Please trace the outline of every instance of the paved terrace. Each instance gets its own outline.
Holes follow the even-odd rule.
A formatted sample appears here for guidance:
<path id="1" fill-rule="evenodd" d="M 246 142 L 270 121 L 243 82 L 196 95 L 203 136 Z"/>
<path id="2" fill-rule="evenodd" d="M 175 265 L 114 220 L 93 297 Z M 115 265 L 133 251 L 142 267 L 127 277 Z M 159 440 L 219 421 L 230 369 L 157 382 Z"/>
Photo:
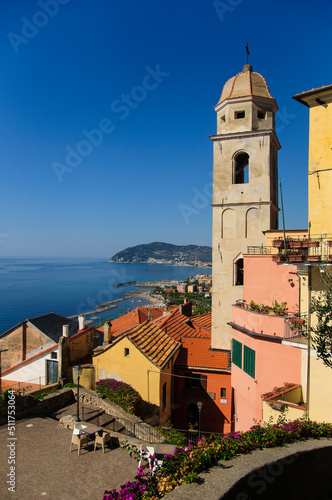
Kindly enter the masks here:
<path id="1" fill-rule="evenodd" d="M 32 418 L 16 422 L 16 494 L 7 490 L 7 474 L 9 473 L 7 440 L 8 436 L 7 426 L 1 426 L 0 431 L 0 496 L 1 500 L 13 499 L 32 500 L 43 498 L 50 500 L 102 500 L 104 490 L 116 488 L 134 478 L 137 473 L 137 461 L 130 457 L 129 453 L 120 448 L 111 449 L 106 447 L 104 455 L 100 446 L 93 452 L 93 445 L 88 452 L 84 446 L 79 457 L 77 453 L 77 447 L 73 445 L 73 451 L 69 452 L 72 432 L 59 426 L 56 420 L 49 418 Z"/>

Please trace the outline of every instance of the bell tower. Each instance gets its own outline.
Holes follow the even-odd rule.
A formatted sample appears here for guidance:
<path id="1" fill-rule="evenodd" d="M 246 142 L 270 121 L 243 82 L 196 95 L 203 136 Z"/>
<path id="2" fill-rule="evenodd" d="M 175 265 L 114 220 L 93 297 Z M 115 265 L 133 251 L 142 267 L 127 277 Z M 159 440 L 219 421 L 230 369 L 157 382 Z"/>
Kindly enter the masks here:
<path id="1" fill-rule="evenodd" d="M 215 108 L 217 115 L 217 134 L 211 137 L 214 148 L 213 185 L 213 241 L 212 274 L 213 278 L 212 299 L 212 348 L 231 349 L 231 328 L 227 323 L 231 321 L 231 306 L 239 299 L 243 299 L 243 280 L 245 279 L 243 265 L 243 255 L 247 253 L 247 247 L 264 245 L 264 231 L 278 228 L 278 162 L 277 157 L 280 145 L 275 132 L 275 115 L 278 109 L 276 101 L 271 95 L 264 77 L 253 71 L 251 64 L 246 64 L 241 72 L 226 82 L 219 101 Z"/>

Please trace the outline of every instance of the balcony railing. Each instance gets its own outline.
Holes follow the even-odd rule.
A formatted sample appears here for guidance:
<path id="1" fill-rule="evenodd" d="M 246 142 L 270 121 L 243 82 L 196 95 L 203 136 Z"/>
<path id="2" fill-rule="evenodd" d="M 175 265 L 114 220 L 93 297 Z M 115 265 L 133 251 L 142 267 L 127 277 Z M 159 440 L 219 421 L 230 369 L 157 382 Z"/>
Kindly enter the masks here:
<path id="1" fill-rule="evenodd" d="M 278 263 L 295 262 L 317 263 L 324 262 L 332 262 L 332 235 L 323 234 L 325 235 L 313 236 L 309 238 L 300 238 L 296 239 L 287 237 L 286 240 L 280 238 L 273 240 L 272 246 L 248 246 L 247 251 L 248 255 L 273 255 L 273 260 Z"/>
<path id="2" fill-rule="evenodd" d="M 307 343 L 306 330 L 306 316 L 297 316 L 294 312 L 284 311 L 280 311 L 274 312 L 263 307 L 261 310 L 252 310 L 250 305 L 243 300 L 235 302 L 236 309 L 233 308 L 232 323 L 248 332 L 252 333 L 259 336 L 265 336 L 286 339 L 290 341 L 302 343 Z"/>

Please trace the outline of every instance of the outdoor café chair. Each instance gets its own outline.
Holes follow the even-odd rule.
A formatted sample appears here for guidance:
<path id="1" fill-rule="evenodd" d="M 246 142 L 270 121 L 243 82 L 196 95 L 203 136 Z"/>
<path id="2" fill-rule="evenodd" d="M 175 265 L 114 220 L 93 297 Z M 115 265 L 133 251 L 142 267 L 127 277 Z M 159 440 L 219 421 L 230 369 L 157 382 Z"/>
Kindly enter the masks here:
<path id="1" fill-rule="evenodd" d="M 110 433 L 106 432 L 102 432 L 102 435 L 96 434 L 95 439 L 94 452 L 96 449 L 96 447 L 99 443 L 102 447 L 103 453 L 105 453 L 105 443 L 110 442 L 112 445 L 112 439 Z"/>
<path id="2" fill-rule="evenodd" d="M 75 432 L 75 428 L 74 428 L 71 441 L 70 450 L 71 452 L 72 450 L 72 445 L 74 444 L 78 446 L 78 455 L 80 455 L 81 446 L 85 444 L 88 449 L 88 438 L 86 435 Z"/>

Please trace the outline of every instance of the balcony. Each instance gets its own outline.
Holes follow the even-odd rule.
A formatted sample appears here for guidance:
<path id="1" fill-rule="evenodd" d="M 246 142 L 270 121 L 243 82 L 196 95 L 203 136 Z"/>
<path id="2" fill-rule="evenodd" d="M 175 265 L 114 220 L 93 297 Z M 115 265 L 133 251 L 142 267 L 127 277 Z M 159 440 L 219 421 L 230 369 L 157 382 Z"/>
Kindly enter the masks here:
<path id="1" fill-rule="evenodd" d="M 248 246 L 247 253 L 251 255 L 272 255 L 275 262 L 280 263 L 332 263 L 332 235 L 323 234 L 315 236 L 313 235 L 309 238 L 296 238 L 298 239 L 287 237 L 285 239 L 279 238 L 272 241 L 272 246 L 262 246 L 258 247 L 254 246 Z"/>
<path id="2" fill-rule="evenodd" d="M 231 326 L 236 329 L 245 333 L 260 337 L 273 338 L 280 340 L 287 340 L 291 342 L 303 343 L 307 344 L 307 339 L 305 335 L 306 327 L 306 318 L 297 316 L 293 312 L 289 313 L 285 310 L 272 311 L 270 307 L 265 306 L 259 307 L 253 310 L 252 304 L 248 304 L 244 301 L 239 301 L 233 306 Z"/>

